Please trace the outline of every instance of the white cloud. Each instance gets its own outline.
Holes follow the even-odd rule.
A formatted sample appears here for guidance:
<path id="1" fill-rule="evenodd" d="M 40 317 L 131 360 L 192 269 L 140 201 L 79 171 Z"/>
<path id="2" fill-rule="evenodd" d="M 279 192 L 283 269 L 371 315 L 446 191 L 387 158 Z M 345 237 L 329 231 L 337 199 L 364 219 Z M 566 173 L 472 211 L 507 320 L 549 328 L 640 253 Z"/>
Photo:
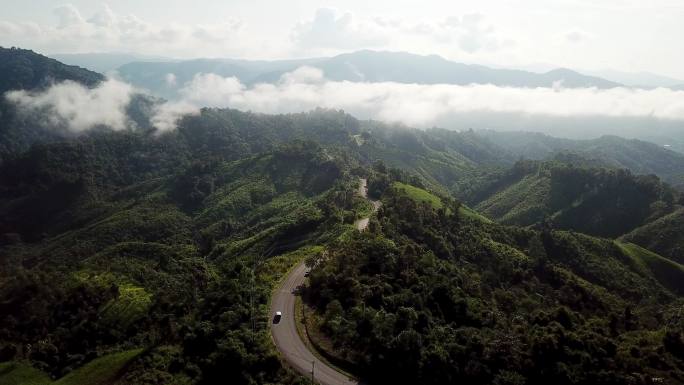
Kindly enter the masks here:
<path id="1" fill-rule="evenodd" d="M 0 40 L 5 45 L 12 45 L 50 52 L 138 52 L 150 55 L 175 56 L 183 57 L 201 55 L 211 52 L 217 53 L 221 56 L 235 55 L 243 52 L 251 43 L 240 37 L 244 24 L 237 19 L 229 18 L 221 23 L 189 25 L 178 24 L 156 25 L 140 19 L 134 15 L 119 15 L 106 5 L 86 19 L 74 5 L 64 5 L 53 10 L 58 23 L 54 26 L 43 24 L 0 21 Z"/>
<path id="2" fill-rule="evenodd" d="M 183 117 L 189 115 L 195 115 L 199 113 L 199 108 L 195 105 L 185 101 L 181 101 L 177 102 L 168 102 L 158 105 L 154 109 L 151 119 L 152 126 L 161 132 L 167 132 L 175 129 L 179 120 Z"/>
<path id="3" fill-rule="evenodd" d="M 483 50 L 495 51 L 504 45 L 509 45 L 513 43 L 511 40 L 502 40 L 496 35 L 494 27 L 486 22 L 484 15 L 477 13 L 466 14 L 461 17 L 452 17 L 448 18 L 440 25 L 439 34 L 445 42 L 450 42 L 455 41 L 463 51 L 471 54 Z"/>
<path id="4" fill-rule="evenodd" d="M 387 32 L 382 26 L 375 22 L 357 19 L 350 11 L 343 13 L 335 9 L 329 8 L 319 8 L 312 20 L 297 24 L 293 29 L 292 37 L 296 44 L 307 49 L 316 48 L 330 48 L 357 49 L 361 47 L 376 47 L 387 43 L 388 39 Z"/>
<path id="5" fill-rule="evenodd" d="M 183 116 L 198 113 L 201 107 L 227 107 L 266 113 L 285 113 L 306 111 L 319 107 L 344 110 L 362 119 L 370 118 L 390 122 L 398 122 L 417 127 L 443 126 L 457 128 L 453 123 L 471 121 L 476 117 L 502 122 L 501 116 L 521 116 L 531 119 L 552 118 L 570 122 L 579 118 L 645 118 L 684 124 L 684 92 L 661 88 L 648 90 L 623 88 L 601 89 L 594 88 L 568 89 L 559 84 L 548 88 L 519 88 L 484 85 L 461 86 L 444 84 L 428 85 L 387 82 L 373 83 L 328 80 L 318 68 L 304 67 L 283 75 L 275 84 L 259 84 L 249 87 L 233 77 L 224 77 L 214 74 L 198 74 L 180 89 L 181 100 L 156 105 L 150 121 L 160 132 L 172 130 Z M 114 80 L 109 80 L 91 89 L 72 82 L 58 83 L 41 92 L 12 91 L 4 95 L 23 111 L 30 113 L 44 112 L 50 119 L 49 124 L 67 128 L 74 132 L 82 132 L 97 126 L 107 126 L 118 131 L 129 126 L 125 111 L 135 91 L 130 85 Z M 512 122 L 506 120 L 505 125 L 512 126 Z"/>
<path id="6" fill-rule="evenodd" d="M 280 81 L 281 84 L 295 84 L 299 83 L 310 84 L 315 84 L 323 82 L 325 80 L 323 71 L 318 68 L 307 66 L 302 66 L 291 72 L 282 75 Z"/>
<path id="7" fill-rule="evenodd" d="M 180 91 L 187 102 L 196 105 L 219 107 L 228 107 L 267 113 L 299 112 L 319 107 L 343 109 L 361 118 L 370 118 L 422 127 L 431 126 L 462 114 L 483 113 L 520 114 L 529 116 L 574 117 L 647 117 L 669 120 L 684 120 L 684 92 L 667 89 L 641 90 L 618 88 L 605 90 L 593 88 L 577 89 L 564 89 L 561 85 L 551 88 L 518 88 L 481 85 L 462 86 L 441 84 L 437 85 L 404 84 L 391 82 L 379 83 L 343 82 L 325 80 L 315 69 L 305 68 L 283 75 L 277 84 L 259 84 L 248 88 L 235 78 L 226 78 L 213 74 L 200 74 Z"/>
<path id="8" fill-rule="evenodd" d="M 585 41 L 586 41 L 592 37 L 591 34 L 579 29 L 574 29 L 567 31 L 563 36 L 566 41 L 572 43 L 581 43 Z"/>
<path id="9" fill-rule="evenodd" d="M 58 28 L 66 28 L 71 26 L 83 24 L 84 20 L 81 15 L 77 8 L 70 4 L 67 4 L 54 9 L 53 13 L 57 16 L 58 20 Z"/>
<path id="10" fill-rule="evenodd" d="M 3 96 L 10 102 L 16 105 L 20 112 L 43 118 L 43 124 L 52 129 L 63 129 L 76 133 L 81 133 L 97 127 L 105 127 L 115 130 L 122 130 L 133 126 L 129 120 L 126 111 L 134 95 L 139 92 L 129 84 L 115 79 L 110 79 L 91 89 L 73 81 L 66 81 L 52 85 L 44 90 L 32 92 L 24 90 L 9 91 Z M 206 100 L 194 99 L 161 103 L 154 106 L 150 118 L 153 127 L 162 132 L 171 130 L 175 128 L 178 120 L 185 116 L 199 113 L 199 106 L 211 98 L 215 98 L 220 94 L 214 93 L 205 95 Z M 198 78 L 193 86 L 200 86 L 204 83 Z M 222 88 L 222 92 L 231 92 L 230 88 Z M 210 76 L 207 81 L 218 80 Z"/>
<path id="11" fill-rule="evenodd" d="M 175 74 L 173 73 L 167 73 L 165 76 L 165 82 L 167 87 L 176 87 L 177 85 L 177 78 Z"/>
<path id="12" fill-rule="evenodd" d="M 461 53 L 472 54 L 482 51 L 496 51 L 513 44 L 513 40 L 501 38 L 498 34 L 493 25 L 489 23 L 484 15 L 479 13 L 467 13 L 460 16 L 451 16 L 436 20 L 422 20 L 412 21 L 405 19 L 374 17 L 370 18 L 357 16 L 351 13 L 329 8 L 319 8 L 313 19 L 297 24 L 293 29 L 292 38 L 299 49 L 309 52 L 326 52 L 338 49 L 360 49 L 364 48 L 405 49 L 407 44 L 433 48 L 433 52 L 458 49 Z"/>
<path id="13" fill-rule="evenodd" d="M 126 108 L 130 102 L 133 91 L 133 87 L 125 83 L 114 80 L 108 80 L 91 89 L 71 81 L 67 81 L 53 85 L 44 91 L 36 92 L 30 92 L 23 90 L 6 92 L 5 96 L 9 101 L 17 105 L 20 110 L 31 114 L 39 112 L 44 114 L 50 126 L 62 127 L 74 132 L 82 132 L 97 126 L 106 126 L 116 130 L 121 130 L 127 127 L 128 120 L 126 113 Z"/>
<path id="14" fill-rule="evenodd" d="M 234 95 L 238 95 L 245 90 L 245 86 L 235 77 L 224 77 L 214 74 L 204 74 L 200 73 L 195 75 L 192 81 L 187 84 L 180 90 L 180 94 L 183 100 L 196 106 L 211 107 L 223 107 L 229 104 L 228 96 Z"/>

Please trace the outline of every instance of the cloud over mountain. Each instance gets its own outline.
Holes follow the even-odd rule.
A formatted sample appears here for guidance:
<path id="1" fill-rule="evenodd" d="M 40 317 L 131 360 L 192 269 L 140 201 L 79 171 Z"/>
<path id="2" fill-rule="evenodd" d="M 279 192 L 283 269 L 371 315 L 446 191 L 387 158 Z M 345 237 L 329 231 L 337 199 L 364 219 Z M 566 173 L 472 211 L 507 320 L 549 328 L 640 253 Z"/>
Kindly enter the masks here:
<path id="1" fill-rule="evenodd" d="M 304 66 L 284 74 L 275 83 L 258 83 L 249 87 L 234 77 L 226 77 L 211 73 L 197 74 L 179 90 L 180 99 L 156 105 L 151 118 L 153 125 L 161 131 L 171 130 L 182 115 L 197 113 L 201 107 L 225 107 L 268 113 L 285 113 L 305 111 L 319 107 L 345 110 L 360 118 L 369 118 L 421 127 L 445 125 L 482 116 L 484 124 L 503 115 L 513 115 L 532 120 L 538 118 L 642 118 L 684 122 L 684 92 L 661 88 L 648 90 L 617 87 L 609 89 L 548 87 L 528 88 L 503 87 L 486 84 L 463 85 L 441 84 L 411 84 L 391 82 L 365 82 L 335 81 L 326 79 L 323 71 L 317 68 Z M 116 130 L 127 127 L 126 109 L 136 89 L 118 80 L 109 80 L 92 89 L 70 82 L 56 84 L 41 92 L 11 91 L 5 97 L 25 111 L 45 111 L 53 123 L 60 123 L 76 133 L 97 126 L 104 125 Z"/>
<path id="2" fill-rule="evenodd" d="M 478 113 L 482 112 L 536 116 L 569 117 L 585 117 L 590 116 L 624 118 L 637 117 L 648 117 L 667 120 L 684 120 L 684 92 L 660 88 L 651 90 L 616 88 L 609 89 L 583 88 L 566 89 L 561 86 L 533 88 L 500 87 L 492 85 L 473 85 L 465 86 L 440 84 L 430 85 L 387 82 L 373 83 L 326 80 L 321 70 L 310 67 L 304 67 L 284 75 L 276 84 L 258 84 L 252 87 L 244 86 L 237 78 L 220 76 L 213 74 L 199 74 L 180 91 L 184 99 L 191 103 L 204 106 L 226 107 L 270 113 L 295 112 L 319 107 L 340 108 L 358 116 L 404 123 L 417 126 L 429 126 L 442 121 L 446 117 L 456 117 L 460 114 Z"/>
<path id="3" fill-rule="evenodd" d="M 106 126 L 115 130 L 121 130 L 127 127 L 128 118 L 126 112 L 126 108 L 130 103 L 133 87 L 125 83 L 114 80 L 108 80 L 91 89 L 73 81 L 66 81 L 53 85 L 43 91 L 32 92 L 21 90 L 6 92 L 5 97 L 22 111 L 29 113 L 42 113 L 50 126 L 63 127 L 73 132 L 82 132 L 97 126 Z"/>

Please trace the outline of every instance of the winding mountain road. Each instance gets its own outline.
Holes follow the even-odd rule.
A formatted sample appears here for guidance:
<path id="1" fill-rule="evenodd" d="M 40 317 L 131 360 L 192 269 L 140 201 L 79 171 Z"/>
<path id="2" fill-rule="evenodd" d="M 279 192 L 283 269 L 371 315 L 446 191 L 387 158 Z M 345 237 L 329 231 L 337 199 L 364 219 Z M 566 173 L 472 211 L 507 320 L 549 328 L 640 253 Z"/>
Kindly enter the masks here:
<path id="1" fill-rule="evenodd" d="M 276 346 L 286 361 L 294 368 L 305 376 L 310 377 L 313 371 L 315 382 L 324 385 L 359 385 L 358 381 L 340 372 L 318 359 L 301 339 L 297 331 L 295 315 L 295 289 L 304 283 L 307 269 L 303 261 L 293 269 L 273 296 L 271 304 L 270 314 L 274 315 L 277 311 L 282 311 L 282 316 L 278 323 L 271 321 L 271 332 Z M 355 227 L 360 231 L 366 230 L 370 218 L 362 218 L 355 222 Z M 367 179 L 360 179 L 359 195 L 367 199 Z M 380 206 L 380 202 L 371 201 L 375 212 Z"/>

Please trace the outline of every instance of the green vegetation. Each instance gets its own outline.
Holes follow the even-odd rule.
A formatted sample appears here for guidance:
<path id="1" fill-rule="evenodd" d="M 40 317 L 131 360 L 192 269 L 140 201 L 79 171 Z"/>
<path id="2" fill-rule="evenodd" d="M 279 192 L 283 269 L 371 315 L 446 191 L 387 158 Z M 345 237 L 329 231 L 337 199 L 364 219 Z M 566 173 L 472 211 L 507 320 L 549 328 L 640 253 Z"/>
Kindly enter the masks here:
<path id="1" fill-rule="evenodd" d="M 52 127 L 45 127 L 41 116 L 26 116 L 16 113 L 15 109 L 7 102 L 4 96 L 7 91 L 16 90 L 26 90 L 33 91 L 40 90 L 56 82 L 69 80 L 89 86 L 93 86 L 104 80 L 104 76 L 78 67 L 65 65 L 53 59 L 48 58 L 32 51 L 15 48 L 6 48 L 0 47 L 0 100 L 0 163 L 4 160 L 27 150 L 34 143 L 49 142 L 57 140 L 62 136 Z"/>
<path id="2" fill-rule="evenodd" d="M 151 304 L 151 294 L 147 293 L 144 288 L 131 285 L 122 285 L 118 287 L 119 293 L 118 297 L 112 300 L 101 309 L 102 315 L 105 320 L 109 322 L 116 323 L 127 326 L 139 319 L 143 317 L 148 310 Z"/>
<path id="3" fill-rule="evenodd" d="M 105 384 L 110 383 L 117 379 L 128 364 L 135 358 L 142 353 L 142 349 L 134 349 L 132 350 L 107 355 L 94 360 L 83 367 L 68 374 L 54 383 L 56 385 L 74 385 Z"/>
<path id="4" fill-rule="evenodd" d="M 434 195 L 423 189 L 419 188 L 399 182 L 394 182 L 393 187 L 417 202 L 425 202 L 431 205 L 433 208 L 438 209 L 444 207 L 440 198 Z"/>
<path id="5" fill-rule="evenodd" d="M 270 116 L 224 109 L 205 109 L 198 115 L 183 118 L 177 130 L 154 136 L 142 118 L 138 130 L 100 131 L 54 143 L 55 136 L 40 139 L 21 132 L 32 122 L 19 120 L 0 111 L 4 133 L 12 132 L 0 164 L 0 362 L 0 383 L 56 380 L 60 383 L 185 384 L 305 384 L 305 380 L 282 365 L 270 339 L 268 305 L 272 292 L 284 274 L 301 260 L 315 266 L 302 296 L 312 313 L 312 335 L 372 383 L 421 384 L 646 384 L 661 376 L 666 383 L 680 383 L 684 377 L 684 323 L 679 315 L 682 304 L 681 227 L 682 195 L 657 178 L 605 167 L 605 161 L 567 154 L 545 161 L 520 161 L 473 131 L 416 130 L 357 120 L 341 111 L 316 110 L 309 113 Z M 369 197 L 384 203 L 362 234 L 354 229 L 353 222 L 373 210 L 368 201 L 358 197 L 358 178 L 368 179 Z M 677 160 L 655 155 L 657 161 Z M 474 209 L 459 203 L 457 195 Z"/>
<path id="6" fill-rule="evenodd" d="M 469 207 L 465 205 L 461 204 L 459 208 L 459 214 L 467 218 L 469 218 L 478 221 L 488 223 L 492 223 L 492 221 Z"/>
<path id="7" fill-rule="evenodd" d="M 676 210 L 678 201 L 682 199 L 680 193 L 663 183 L 655 176 L 636 176 L 627 171 L 585 167 L 576 163 L 582 159 L 571 158 L 563 161 L 520 161 L 510 170 L 492 175 L 468 192 L 467 202 L 475 204 L 474 208 L 486 216 L 502 223 L 525 226 L 532 225 L 546 225 L 600 236 L 617 237 Z"/>
<path id="8" fill-rule="evenodd" d="M 678 294 L 667 279 L 655 271 L 635 268 L 631 253 L 615 246 L 612 241 L 569 232 L 527 230 L 478 221 L 462 221 L 461 217 L 417 202 L 398 189 L 386 189 L 383 197 L 384 207 L 379 214 L 378 225 L 344 243 L 335 244 L 330 251 L 330 263 L 320 265 L 312 271 L 304 298 L 321 319 L 320 329 L 330 340 L 336 354 L 357 365 L 355 369 L 371 382 L 403 384 L 441 384 L 459 382 L 478 384 L 504 383 L 527 384 L 567 383 L 648 383 L 653 376 L 676 382 L 682 374 L 678 346 L 682 346 L 682 329 L 676 318 L 662 313 Z"/>
<path id="9" fill-rule="evenodd" d="M 6 362 L 4 363 L 0 363 L 0 382 L 4 385 L 46 385 L 53 382 L 47 374 L 26 364 L 18 362 Z"/>
<path id="10" fill-rule="evenodd" d="M 663 256 L 679 263 L 684 263 L 684 208 L 679 207 L 673 212 L 637 228 L 621 237 L 624 241 L 635 243 L 647 249 L 655 252 Z"/>
<path id="11" fill-rule="evenodd" d="M 54 381 L 46 374 L 25 364 L 14 362 L 4 363 L 0 364 L 0 383 L 11 385 L 78 385 L 107 384 L 114 383 L 121 376 L 127 365 L 142 353 L 142 349 L 135 349 L 116 353 L 112 353 L 96 359 L 90 362 L 84 366 L 73 371 L 56 381 Z"/>
<path id="12" fill-rule="evenodd" d="M 0 338 L 3 360 L 25 360 L 55 378 L 70 379 L 91 363 L 102 370 L 116 368 L 115 362 L 99 357 L 102 351 L 115 351 L 134 346 L 149 349 L 125 369 L 126 384 L 180 381 L 212 383 L 229 376 L 237 383 L 292 382 L 294 377 L 280 365 L 268 337 L 268 300 L 276 282 L 295 263 L 322 253 L 322 245 L 351 230 L 351 224 L 364 207 L 356 196 L 357 178 L 349 173 L 354 163 L 334 155 L 314 143 L 296 142 L 234 161 L 230 152 L 224 158 L 182 165 L 166 177 L 136 171 L 113 178 L 106 177 L 106 156 L 115 156 L 80 146 L 51 145 L 35 151 L 50 154 L 36 162 L 30 155 L 13 161 L 27 166 L 19 175 L 11 165 L 0 168 L 0 177 L 18 182 L 3 190 L 3 228 L 15 231 L 1 250 L 3 265 L 0 288 Z M 51 216 L 35 228 L 31 208 L 53 205 L 52 188 L 63 183 L 81 184 L 68 204 L 54 206 Z M 84 152 L 94 161 L 77 166 L 94 177 L 72 183 L 73 173 L 52 166 Z M 96 149 L 113 142 L 95 142 Z M 29 351 L 21 348 L 29 344 L 37 346 Z"/>
<path id="13" fill-rule="evenodd" d="M 637 265 L 650 271 L 664 286 L 677 293 L 684 294 L 684 266 L 661 256 L 634 244 L 617 242 L 620 248 L 635 261 Z"/>

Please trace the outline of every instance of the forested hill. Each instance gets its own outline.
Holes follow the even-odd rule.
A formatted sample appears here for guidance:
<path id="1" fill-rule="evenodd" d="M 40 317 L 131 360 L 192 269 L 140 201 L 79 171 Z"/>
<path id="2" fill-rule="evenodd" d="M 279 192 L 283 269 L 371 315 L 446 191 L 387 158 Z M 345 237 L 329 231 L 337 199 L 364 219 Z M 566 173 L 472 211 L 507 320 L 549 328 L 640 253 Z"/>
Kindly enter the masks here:
<path id="1" fill-rule="evenodd" d="M 46 87 L 56 82 L 71 80 L 91 87 L 104 79 L 104 75 L 79 67 L 66 65 L 58 61 L 36 53 L 30 50 L 15 48 L 6 48 L 0 47 L 0 94 L 4 94 L 6 91 L 23 89 L 32 90 Z"/>
<path id="2" fill-rule="evenodd" d="M 472 185 L 470 190 L 462 194 L 471 205 L 485 215 L 504 223 L 524 226 L 543 223 L 559 228 L 573 230 L 595 235 L 613 237 L 621 235 L 674 211 L 684 202 L 678 191 L 663 183 L 655 176 L 638 176 L 621 169 L 609 169 L 584 165 L 581 158 L 560 158 L 552 161 L 519 161 L 510 169 L 504 172 L 490 174 L 489 179 Z"/>
<path id="3" fill-rule="evenodd" d="M 673 329 L 673 309 L 680 299 L 683 266 L 632 244 L 547 229 L 541 232 L 491 223 L 449 197 L 448 184 L 511 161 L 469 132 L 417 131 L 357 120 L 342 112 L 319 110 L 308 113 L 276 116 L 206 108 L 200 115 L 183 118 L 177 130 L 160 135 L 137 131 L 100 132 L 63 142 L 40 145 L 0 165 L 0 361 L 13 361 L 0 371 L 0 377 L 18 374 L 59 379 L 86 374 L 91 365 L 104 365 L 119 384 L 184 383 L 220 383 L 229 377 L 235 384 L 298 384 L 303 380 L 281 365 L 268 335 L 267 303 L 278 279 L 300 260 L 320 261 L 311 278 L 309 304 L 321 318 L 320 330 L 362 375 L 371 367 L 381 368 L 397 383 L 439 383 L 463 376 L 478 384 L 511 383 L 585 383 L 613 377 L 619 384 L 639 367 L 642 377 L 679 378 L 684 343 L 679 326 Z M 368 203 L 356 195 L 359 177 L 369 177 L 369 193 L 384 200 L 384 207 L 370 224 L 370 234 L 357 235 L 352 223 L 372 211 Z M 545 356 L 569 362 L 561 368 Z"/>
<path id="4" fill-rule="evenodd" d="M 583 157 L 600 163 L 606 167 L 630 169 L 634 174 L 655 174 L 669 183 L 684 188 L 684 154 L 677 152 L 656 144 L 636 139 L 627 139 L 615 136 L 605 136 L 595 139 L 577 140 L 558 138 L 539 133 L 525 132 L 500 132 L 485 130 L 477 130 L 477 135 L 504 149 L 517 158 L 522 157 L 526 159 L 541 160 L 550 158 L 561 152 L 577 154 Z"/>
<path id="5" fill-rule="evenodd" d="M 260 153 L 244 154 L 229 151 L 225 157 L 212 156 L 197 145 L 180 153 L 167 142 L 145 142 L 117 132 L 118 140 L 100 138 L 77 144 L 49 144 L 2 168 L 0 272 L 0 361 L 14 360 L 34 367 L 19 369 L 26 376 L 61 378 L 71 374 L 89 377 L 90 383 L 109 383 L 110 375 L 122 384 L 179 383 L 220 383 L 229 377 L 236 384 L 269 383 L 297 383 L 296 377 L 280 365 L 268 337 L 266 307 L 269 296 L 280 276 L 294 263 L 323 250 L 321 246 L 353 228 L 352 223 L 367 206 L 355 194 L 357 179 L 349 174 L 355 163 L 313 142 L 293 142 Z M 87 376 L 88 363 L 99 356 L 99 370 Z M 11 367 L 0 370 L 0 383 L 14 375 Z M 119 351 L 127 354 L 124 361 L 115 361 Z"/>
<path id="6" fill-rule="evenodd" d="M 22 141 L 0 165 L 0 383 L 191 384 L 303 384 L 307 381 L 282 364 L 270 339 L 268 305 L 271 294 L 287 271 L 303 261 L 313 268 L 307 286 L 301 288 L 311 340 L 327 355 L 371 383 L 420 384 L 623 384 L 682 383 L 684 379 L 684 322 L 681 317 L 684 271 L 679 253 L 681 237 L 662 229 L 680 228 L 682 195 L 657 178 L 604 167 L 605 161 L 564 152 L 550 161 L 517 161 L 515 155 L 472 131 L 419 130 L 356 119 L 342 111 L 318 110 L 300 114 L 269 115 L 225 109 L 203 109 L 200 114 L 183 117 L 174 131 L 101 129 L 22 150 Z M 358 193 L 360 178 L 368 179 L 369 196 L 384 203 L 378 213 Z M 352 226 L 357 219 L 373 215 L 365 233 Z M 460 203 L 453 194 L 460 193 L 491 219 Z"/>
<path id="7" fill-rule="evenodd" d="M 676 314 L 676 297 L 682 293 L 683 266 L 636 246 L 569 232 L 546 229 L 541 231 L 492 224 L 452 201 L 395 180 L 378 167 L 368 183 L 379 188 L 383 204 L 376 220 L 370 221 L 370 231 L 332 245 L 328 259 L 316 265 L 304 293 L 308 313 L 307 326 L 317 345 L 336 360 L 372 383 L 415 384 L 467 383 L 472 384 L 651 384 L 654 377 L 667 382 L 682 382 L 682 360 L 681 319 Z"/>
<path id="8" fill-rule="evenodd" d="M 292 139 L 294 133 L 300 139 L 312 134 L 315 139 L 348 147 L 352 135 L 357 145 L 353 151 L 365 153 L 366 158 L 381 158 L 389 165 L 406 169 L 421 175 L 432 188 L 445 192 L 458 191 L 458 182 L 487 168 L 511 166 L 520 157 L 542 159 L 553 156 L 560 151 L 567 151 L 601 162 L 607 167 L 626 168 L 637 174 L 655 174 L 676 187 L 683 183 L 684 155 L 645 142 L 609 137 L 588 141 L 567 140 L 527 133 L 499 133 L 484 131 L 468 131 L 458 132 L 439 129 L 419 130 L 371 121 L 360 121 L 348 115 L 338 117 L 335 121 L 322 120 L 312 125 L 298 123 L 298 114 L 270 117 L 266 115 L 254 114 L 243 115 L 233 110 L 205 109 L 201 115 L 187 118 L 181 123 L 181 130 L 196 131 L 200 135 L 214 135 L 219 145 L 234 140 L 244 147 L 265 148 L 263 144 Z M 2 71 L 0 75 L 0 90 L 41 88 L 53 83 L 68 80 L 90 86 L 104 80 L 102 75 L 72 66 L 68 66 L 28 50 L 14 49 L 0 49 Z M 25 151 L 34 143 L 43 143 L 75 137 L 64 131 L 44 124 L 45 118 L 35 114 L 18 116 L 14 108 L 3 97 L 0 103 L 0 161 Z M 135 127 L 151 129 L 150 112 L 153 101 L 138 95 L 128 110 L 130 120 L 135 122 Z M 358 53 L 359 57 L 373 57 L 382 53 Z M 273 69 L 266 63 L 261 63 L 264 70 Z"/>
<path id="9" fill-rule="evenodd" d="M 6 92 L 14 90 L 24 90 L 35 91 L 43 89 L 53 84 L 68 80 L 87 86 L 94 86 L 105 79 L 103 75 L 75 66 L 68 66 L 32 51 L 15 48 L 0 48 L 0 163 L 9 156 L 20 153 L 28 149 L 32 144 L 48 142 L 62 139 L 64 135 L 53 127 L 45 127 L 44 121 L 48 118 L 41 116 L 25 116 L 17 114 L 15 106 L 8 103 L 5 97 Z"/>

